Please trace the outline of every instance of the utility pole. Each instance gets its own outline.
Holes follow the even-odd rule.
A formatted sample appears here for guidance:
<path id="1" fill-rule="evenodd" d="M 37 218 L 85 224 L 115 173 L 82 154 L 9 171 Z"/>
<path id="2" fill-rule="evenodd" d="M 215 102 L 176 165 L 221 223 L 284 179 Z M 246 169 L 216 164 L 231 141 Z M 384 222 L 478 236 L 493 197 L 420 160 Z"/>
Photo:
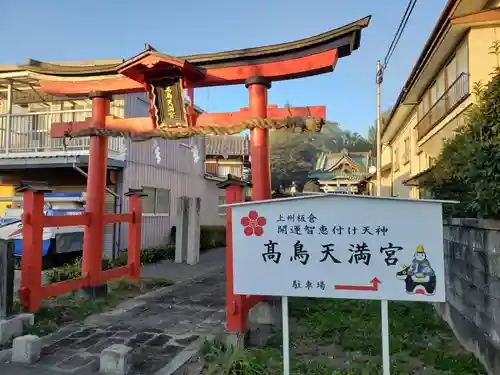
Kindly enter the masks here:
<path id="1" fill-rule="evenodd" d="M 381 196 L 381 125 L 382 127 L 381 118 L 381 86 L 383 79 L 383 70 L 379 59 L 377 63 L 377 73 L 376 77 L 377 89 L 377 110 L 376 133 L 376 196 Z"/>
<path id="2" fill-rule="evenodd" d="M 381 195 L 381 128 L 382 124 L 381 119 L 381 85 L 383 81 L 383 69 L 379 60 L 377 63 L 377 73 L 376 77 L 377 89 L 377 110 L 376 133 L 376 175 L 377 179 L 376 184 L 376 195 L 380 197 Z M 389 327 L 388 300 L 381 300 L 381 315 L 382 337 L 382 349 L 383 371 L 383 375 L 390 375 L 390 362 L 389 339 Z"/>

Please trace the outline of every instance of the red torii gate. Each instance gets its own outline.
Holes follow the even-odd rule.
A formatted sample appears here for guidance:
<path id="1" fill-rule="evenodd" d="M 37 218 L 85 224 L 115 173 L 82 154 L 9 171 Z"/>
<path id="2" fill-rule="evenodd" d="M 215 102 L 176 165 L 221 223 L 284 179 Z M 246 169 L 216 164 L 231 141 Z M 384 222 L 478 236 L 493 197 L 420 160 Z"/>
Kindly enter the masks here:
<path id="1" fill-rule="evenodd" d="M 144 52 L 118 65 L 70 66 L 38 62 L 25 65 L 25 69 L 36 74 L 41 88 L 45 93 L 70 96 L 89 96 L 92 101 L 92 117 L 86 121 L 80 122 L 52 124 L 51 136 L 56 138 L 67 137 L 91 136 L 85 220 L 83 261 L 82 272 L 89 286 L 96 286 L 103 281 L 101 266 L 101 250 L 105 223 L 119 221 L 120 217 L 106 218 L 104 214 L 104 202 L 107 166 L 108 136 L 128 136 L 141 140 L 156 137 L 178 139 L 200 134 L 234 134 L 246 129 L 251 129 L 252 183 L 252 200 L 270 199 L 271 189 L 268 130 L 272 128 L 308 131 L 320 131 L 326 115 L 325 107 L 279 108 L 267 103 L 267 92 L 273 82 L 332 72 L 339 57 L 349 56 L 360 44 L 361 30 L 369 25 L 370 16 L 355 22 L 310 38 L 284 44 L 211 54 L 196 55 L 177 58 L 159 53 L 148 45 Z M 194 88 L 229 85 L 245 84 L 249 92 L 249 107 L 231 113 L 194 113 Z M 260 298 L 233 295 L 232 280 L 232 255 L 231 216 L 229 209 L 227 232 L 227 330 L 241 331 L 245 328 L 247 311 L 258 302 Z M 150 104 L 150 117 L 125 119 L 108 116 L 111 95 L 147 91 Z M 36 309 L 40 291 L 29 281 L 28 270 L 34 270 L 29 256 L 23 256 L 22 292 L 33 297 L 22 299 L 29 309 Z M 222 187 L 233 187 L 226 190 L 226 203 L 233 203 L 243 200 L 241 182 L 229 180 Z M 37 254 L 36 241 L 23 241 L 23 254 Z M 38 221 L 47 220 L 43 215 L 27 213 L 27 226 L 31 225 L 35 217 Z M 187 113 L 184 113 L 183 89 L 187 90 L 189 101 Z M 137 279 L 138 264 L 128 261 Z M 134 238 L 132 242 L 140 244 L 140 239 Z M 137 258 L 138 249 L 134 249 L 134 258 Z M 135 212 L 140 215 L 140 205 Z"/>

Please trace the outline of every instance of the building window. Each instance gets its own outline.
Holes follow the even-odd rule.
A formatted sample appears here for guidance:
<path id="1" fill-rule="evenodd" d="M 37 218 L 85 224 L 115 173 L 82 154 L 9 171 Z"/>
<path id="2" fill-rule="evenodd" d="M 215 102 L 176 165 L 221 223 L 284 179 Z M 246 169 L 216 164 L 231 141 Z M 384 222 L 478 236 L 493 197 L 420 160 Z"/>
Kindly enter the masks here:
<path id="1" fill-rule="evenodd" d="M 143 198 L 143 214 L 153 216 L 155 215 L 160 216 L 168 216 L 170 212 L 170 189 L 157 188 L 151 187 L 143 187 L 144 192 L 148 196 Z"/>
<path id="2" fill-rule="evenodd" d="M 402 157 L 402 162 L 403 164 L 407 164 L 410 160 L 410 138 L 408 137 L 404 139 L 404 151 Z"/>
<path id="3" fill-rule="evenodd" d="M 218 171 L 217 168 L 217 163 L 215 162 L 208 161 L 204 164 L 206 165 L 206 173 L 216 176 Z"/>
<path id="4" fill-rule="evenodd" d="M 398 171 L 399 169 L 399 149 L 395 149 L 394 152 L 394 158 L 393 163 L 394 167 L 394 171 Z"/>
<path id="5" fill-rule="evenodd" d="M 226 214 L 226 207 L 220 207 L 219 205 L 218 210 L 218 214 L 222 216 L 225 216 Z M 225 196 L 219 196 L 218 199 L 218 205 L 226 204 L 225 203 Z"/>

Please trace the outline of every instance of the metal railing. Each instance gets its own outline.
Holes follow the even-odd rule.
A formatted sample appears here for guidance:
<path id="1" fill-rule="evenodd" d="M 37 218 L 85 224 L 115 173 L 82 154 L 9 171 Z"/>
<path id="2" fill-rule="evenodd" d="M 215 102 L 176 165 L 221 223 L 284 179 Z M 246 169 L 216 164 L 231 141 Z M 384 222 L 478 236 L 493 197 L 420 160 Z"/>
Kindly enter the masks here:
<path id="1" fill-rule="evenodd" d="M 52 138 L 50 135 L 50 128 L 53 123 L 63 122 L 84 121 L 91 116 L 91 110 L 74 110 L 70 111 L 35 112 L 24 114 L 0 115 L 0 154 L 10 153 L 9 154 L 45 152 L 62 152 L 66 151 L 71 152 L 84 150 L 88 150 L 90 146 L 90 137 L 85 137 L 69 139 Z M 109 151 L 120 152 L 123 139 L 116 137 L 110 137 L 108 143 Z"/>
<path id="2" fill-rule="evenodd" d="M 462 73 L 450 86 L 423 117 L 418 121 L 417 128 L 418 140 L 421 140 L 426 135 L 441 121 L 459 105 L 469 94 L 469 73 Z"/>

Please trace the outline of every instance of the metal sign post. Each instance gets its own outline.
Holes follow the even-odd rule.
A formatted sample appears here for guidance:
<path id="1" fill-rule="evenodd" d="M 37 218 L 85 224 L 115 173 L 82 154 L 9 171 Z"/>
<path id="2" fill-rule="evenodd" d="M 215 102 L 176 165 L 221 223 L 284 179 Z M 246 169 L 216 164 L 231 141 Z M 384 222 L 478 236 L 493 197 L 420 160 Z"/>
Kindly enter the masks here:
<path id="1" fill-rule="evenodd" d="M 290 335 L 289 330 L 289 324 L 288 301 L 288 296 L 282 296 L 282 326 L 283 348 L 283 375 L 290 375 L 290 348 L 289 339 Z"/>

